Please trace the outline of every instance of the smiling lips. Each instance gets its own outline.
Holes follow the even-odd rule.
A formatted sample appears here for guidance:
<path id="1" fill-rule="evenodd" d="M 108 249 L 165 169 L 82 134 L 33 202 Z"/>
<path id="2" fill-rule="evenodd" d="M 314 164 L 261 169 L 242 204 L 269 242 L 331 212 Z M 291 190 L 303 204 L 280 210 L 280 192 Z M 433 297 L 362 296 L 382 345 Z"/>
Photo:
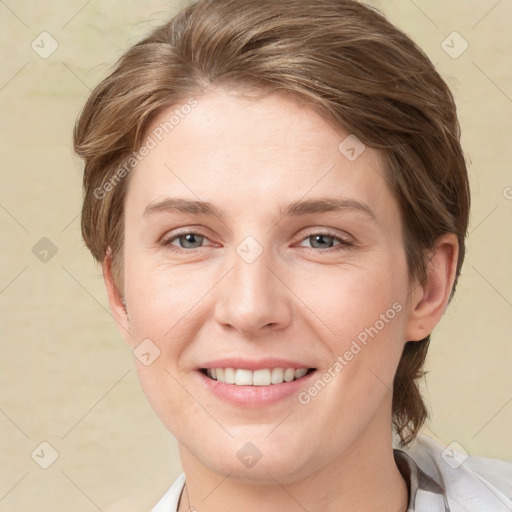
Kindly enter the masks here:
<path id="1" fill-rule="evenodd" d="M 313 378 L 316 370 L 303 361 L 309 360 L 305 357 L 302 362 L 278 358 L 268 358 L 253 360 L 237 357 L 230 357 L 216 360 L 204 361 L 197 369 L 202 383 L 212 394 L 225 402 L 240 408 L 262 408 L 271 406 L 295 395 Z"/>
<path id="2" fill-rule="evenodd" d="M 241 368 L 234 368 L 229 367 L 225 368 L 207 368 L 202 370 L 209 378 L 225 384 L 231 384 L 239 386 L 266 386 L 273 385 L 300 379 L 306 375 L 312 369 L 306 368 L 285 368 L 281 367 L 269 368 L 265 368 L 253 370 Z"/>

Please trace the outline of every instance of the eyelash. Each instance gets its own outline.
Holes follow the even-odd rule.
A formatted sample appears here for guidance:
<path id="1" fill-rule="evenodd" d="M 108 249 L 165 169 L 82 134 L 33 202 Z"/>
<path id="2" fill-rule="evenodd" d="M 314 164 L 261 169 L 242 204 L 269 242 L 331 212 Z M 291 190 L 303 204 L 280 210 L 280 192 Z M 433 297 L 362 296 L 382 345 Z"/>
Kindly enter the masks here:
<path id="1" fill-rule="evenodd" d="M 355 245 L 353 241 L 346 239 L 335 233 L 326 230 L 324 231 L 315 231 L 311 232 L 301 239 L 301 243 L 311 237 L 318 236 L 331 237 L 340 244 L 330 248 L 325 249 L 302 247 L 309 252 L 316 252 L 329 253 L 353 247 Z M 176 253 L 192 252 L 200 248 L 187 249 L 174 246 L 170 243 L 182 237 L 191 234 L 200 236 L 206 239 L 208 237 L 199 231 L 186 231 L 174 234 L 170 237 L 164 238 L 161 243 L 163 246 Z"/>

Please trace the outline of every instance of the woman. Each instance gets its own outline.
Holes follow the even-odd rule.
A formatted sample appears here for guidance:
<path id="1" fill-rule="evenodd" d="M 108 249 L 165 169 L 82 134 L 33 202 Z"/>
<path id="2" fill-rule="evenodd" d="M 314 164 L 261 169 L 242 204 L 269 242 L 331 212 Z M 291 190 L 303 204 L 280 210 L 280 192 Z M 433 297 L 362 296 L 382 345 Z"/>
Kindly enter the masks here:
<path id="1" fill-rule="evenodd" d="M 177 439 L 184 472 L 156 506 L 154 512 L 182 510 L 333 510 L 412 511 L 511 510 L 501 480 L 511 465 L 486 460 L 481 466 L 417 433 L 428 414 L 418 387 L 431 333 L 452 297 L 463 261 L 470 200 L 468 181 L 452 94 L 427 57 L 407 37 L 375 11 L 357 2 L 336 0 L 261 0 L 198 0 L 126 52 L 112 73 L 93 91 L 75 128 L 75 150 L 85 161 L 82 231 L 87 246 L 102 265 L 111 308 L 122 336 L 133 349 L 141 385 L 158 416 Z M 393 449 L 393 433 L 403 449 Z M 409 453 L 404 450 L 418 437 Z"/>

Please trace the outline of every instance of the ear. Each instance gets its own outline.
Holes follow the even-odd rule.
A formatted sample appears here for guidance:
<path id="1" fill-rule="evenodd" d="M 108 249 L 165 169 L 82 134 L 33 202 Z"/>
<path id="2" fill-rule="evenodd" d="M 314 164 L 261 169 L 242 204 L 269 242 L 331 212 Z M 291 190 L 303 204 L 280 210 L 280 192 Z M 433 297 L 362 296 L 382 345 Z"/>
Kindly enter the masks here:
<path id="1" fill-rule="evenodd" d="M 427 266 L 427 277 L 425 283 L 416 283 L 411 293 L 411 299 L 409 303 L 409 316 L 405 333 L 406 341 L 419 341 L 430 334 L 441 318 L 448 304 L 456 273 L 458 254 L 458 241 L 455 234 L 450 233 L 440 237 L 431 253 L 431 257 Z"/>
<path id="2" fill-rule="evenodd" d="M 104 282 L 106 287 L 111 311 L 117 326 L 119 332 L 126 343 L 131 346 L 132 345 L 130 333 L 128 314 L 121 294 L 117 288 L 113 277 L 111 252 L 108 251 L 102 262 L 102 269 Z"/>

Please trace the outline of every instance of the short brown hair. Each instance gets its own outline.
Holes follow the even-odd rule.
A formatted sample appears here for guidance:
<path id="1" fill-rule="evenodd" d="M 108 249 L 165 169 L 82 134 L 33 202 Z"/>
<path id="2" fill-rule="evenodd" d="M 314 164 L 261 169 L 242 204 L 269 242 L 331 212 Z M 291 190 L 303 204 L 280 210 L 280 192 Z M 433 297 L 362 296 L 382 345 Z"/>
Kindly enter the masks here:
<path id="1" fill-rule="evenodd" d="M 112 180 L 123 164 L 142 144 L 151 121 L 165 109 L 200 94 L 210 83 L 232 89 L 283 93 L 309 105 L 330 122 L 356 136 L 366 145 L 383 151 L 387 166 L 386 179 L 399 204 L 404 224 L 404 240 L 410 277 L 421 283 L 427 276 L 427 254 L 441 235 L 455 232 L 459 245 L 458 263 L 453 293 L 464 257 L 470 200 L 467 170 L 460 142 L 460 134 L 455 105 L 450 90 L 425 54 L 404 34 L 374 9 L 352 0 L 197 0 L 125 53 L 112 73 L 95 88 L 77 122 L 74 134 L 75 151 L 85 162 L 82 231 L 85 242 L 98 262 L 111 253 L 115 275 L 121 280 L 123 233 L 123 205 L 129 175 L 112 186 Z M 394 427 L 404 445 L 413 440 L 428 414 L 416 381 L 421 375 L 430 337 L 406 343 L 394 380 L 392 413 Z M 108 192 L 98 199 L 97 189 Z"/>

